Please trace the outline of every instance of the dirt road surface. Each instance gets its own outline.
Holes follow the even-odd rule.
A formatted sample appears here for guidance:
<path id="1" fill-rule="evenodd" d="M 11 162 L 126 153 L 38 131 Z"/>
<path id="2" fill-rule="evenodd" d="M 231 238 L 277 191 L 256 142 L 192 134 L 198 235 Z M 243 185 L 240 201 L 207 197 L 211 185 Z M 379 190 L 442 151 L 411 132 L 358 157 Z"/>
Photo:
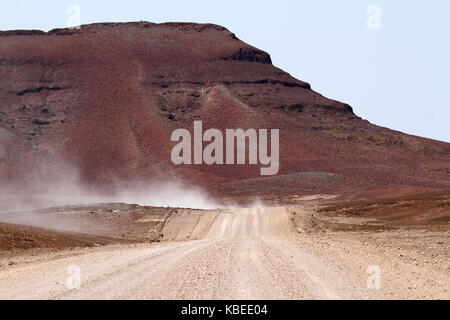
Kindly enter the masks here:
<path id="1" fill-rule="evenodd" d="M 292 215 L 288 208 L 246 209 L 187 212 L 183 211 L 174 215 L 167 221 L 162 242 L 151 244 L 131 244 L 79 249 L 72 252 L 49 254 L 10 268 L 0 268 L 0 299 L 7 299 L 342 299 L 412 299 L 416 298 L 437 299 L 450 299 L 450 272 L 447 258 L 441 261 L 422 261 L 419 256 L 414 263 L 400 259 L 403 251 L 377 246 L 348 235 L 344 238 L 336 238 L 331 235 L 315 235 L 300 231 L 292 221 Z M 79 288 L 74 288 L 74 278 L 78 269 L 80 273 Z"/>

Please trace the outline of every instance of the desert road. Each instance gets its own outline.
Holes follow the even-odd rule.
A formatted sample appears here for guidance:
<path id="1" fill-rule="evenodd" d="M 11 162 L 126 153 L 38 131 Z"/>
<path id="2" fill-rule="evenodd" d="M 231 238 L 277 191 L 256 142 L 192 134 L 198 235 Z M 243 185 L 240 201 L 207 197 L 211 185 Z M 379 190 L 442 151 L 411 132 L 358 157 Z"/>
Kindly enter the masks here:
<path id="1" fill-rule="evenodd" d="M 288 208 L 246 209 L 203 211 L 194 214 L 181 213 L 171 217 L 165 226 L 163 242 L 150 244 L 114 245 L 65 253 L 34 261 L 0 272 L 0 299 L 244 299 L 367 299 L 390 298 L 450 298 L 449 274 L 443 269 L 400 261 L 396 251 L 380 248 L 358 240 L 317 237 L 303 233 L 294 226 Z M 79 270 L 79 288 L 69 288 L 67 284 L 71 281 L 73 266 Z M 380 272 L 378 282 L 369 280 L 378 267 Z"/>

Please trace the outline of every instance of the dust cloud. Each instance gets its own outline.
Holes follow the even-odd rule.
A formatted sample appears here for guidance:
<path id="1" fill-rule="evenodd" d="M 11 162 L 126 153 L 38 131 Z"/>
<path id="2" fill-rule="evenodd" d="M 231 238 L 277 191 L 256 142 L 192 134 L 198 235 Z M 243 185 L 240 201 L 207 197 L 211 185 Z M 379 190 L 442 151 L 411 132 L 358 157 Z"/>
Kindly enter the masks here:
<path id="1" fill-rule="evenodd" d="M 112 182 L 108 186 L 100 188 L 84 183 L 79 171 L 65 162 L 52 160 L 36 169 L 25 171 L 24 175 L 15 179 L 11 179 L 0 181 L 0 213 L 19 211 L 32 211 L 40 209 L 70 205 L 81 205 L 107 203 L 119 203 L 136 204 L 144 206 L 169 207 L 200 209 L 216 209 L 222 206 L 213 200 L 205 190 L 187 183 L 169 178 L 163 179 L 159 177 L 149 181 L 132 183 L 112 179 Z"/>

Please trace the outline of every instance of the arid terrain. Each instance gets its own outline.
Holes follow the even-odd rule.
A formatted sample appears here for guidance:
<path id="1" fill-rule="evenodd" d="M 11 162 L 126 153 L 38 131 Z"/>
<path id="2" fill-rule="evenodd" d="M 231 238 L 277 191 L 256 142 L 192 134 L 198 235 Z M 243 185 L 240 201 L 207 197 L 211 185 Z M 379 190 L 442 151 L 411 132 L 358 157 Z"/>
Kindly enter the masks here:
<path id="1" fill-rule="evenodd" d="M 450 144 L 406 134 L 374 125 L 354 113 L 352 106 L 322 96 L 309 85 L 273 65 L 269 54 L 244 42 L 226 28 L 214 24 L 133 22 L 129 23 L 97 23 L 74 29 L 0 31 L 0 299 L 331 299 L 450 299 Z M 171 158 L 173 131 L 182 128 L 193 134 L 193 123 L 201 119 L 204 129 L 279 129 L 279 173 L 272 176 L 261 176 L 260 165 L 175 165 Z M 78 275 L 73 272 L 79 270 L 79 288 L 68 285 Z M 377 94 L 383 94 L 382 78 Z"/>
<path id="2" fill-rule="evenodd" d="M 35 215 L 42 215 L 50 225 L 50 229 L 1 224 L 0 252 L 0 299 L 24 298 L 29 299 L 184 299 L 450 299 L 450 192 L 368 202 L 347 202 L 343 204 L 307 204 L 287 207 L 203 210 L 155 208 L 107 204 L 85 207 L 56 208 L 23 214 L 20 221 L 25 224 L 38 225 L 42 219 L 30 219 Z M 69 266 L 77 266 L 81 273 L 80 289 L 68 289 L 67 284 Z M 369 268 L 374 266 L 380 269 L 380 289 L 368 288 Z M 401 207 L 408 207 L 411 214 L 401 214 L 404 220 L 395 218 Z M 72 219 L 76 220 L 85 233 L 73 232 Z M 414 207 L 421 211 L 421 215 L 414 214 Z"/>
<path id="3" fill-rule="evenodd" d="M 329 194 L 346 194 L 354 199 L 380 197 L 450 189 L 450 144 L 409 135 L 374 125 L 354 114 L 351 106 L 325 97 L 313 90 L 314 85 L 297 79 L 273 65 L 269 54 L 244 42 L 224 27 L 210 24 L 137 22 L 133 23 L 102 23 L 83 26 L 79 29 L 57 29 L 46 32 L 34 30 L 0 31 L 0 182 L 0 200 L 12 210 L 17 201 L 10 195 L 24 192 L 26 198 L 47 191 L 72 194 L 79 189 L 114 194 L 123 190 L 142 190 L 142 185 L 177 180 L 206 189 L 213 197 L 238 200 L 243 197 L 282 198 L 294 195 Z M 184 128 L 192 132 L 194 120 L 202 120 L 204 129 L 280 129 L 280 171 L 276 177 L 260 177 L 260 165 L 221 166 L 215 165 L 175 166 L 171 161 L 171 134 L 175 129 Z"/>

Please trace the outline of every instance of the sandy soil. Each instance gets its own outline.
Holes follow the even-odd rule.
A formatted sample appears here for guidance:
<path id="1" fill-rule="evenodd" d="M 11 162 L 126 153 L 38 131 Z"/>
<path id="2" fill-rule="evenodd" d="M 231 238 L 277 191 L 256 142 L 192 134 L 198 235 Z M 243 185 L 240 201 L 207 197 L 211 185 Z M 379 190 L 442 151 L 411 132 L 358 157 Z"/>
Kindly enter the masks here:
<path id="1" fill-rule="evenodd" d="M 0 299 L 24 298 L 51 299 L 329 299 L 413 299 L 417 298 L 434 299 L 450 299 L 450 278 L 448 242 L 448 233 L 442 232 L 420 234 L 416 231 L 396 230 L 379 233 L 323 231 L 305 222 L 311 213 L 307 207 L 277 208 L 200 211 L 175 210 L 165 224 L 163 242 L 150 244 L 112 245 L 94 248 L 83 248 L 71 251 L 49 252 L 38 257 L 22 255 L 14 265 L 0 265 Z M 68 290 L 67 281 L 72 275 L 68 273 L 68 266 L 76 266 L 80 269 L 81 285 L 79 289 Z M 366 272 L 370 266 L 378 266 L 380 273 L 380 289 L 368 288 L 367 281 L 371 275 Z M 431 242 L 435 242 L 435 246 L 425 254 L 421 253 Z"/>
<path id="2" fill-rule="evenodd" d="M 85 235 L 98 236 L 116 239 L 142 241 L 154 241 L 159 239 L 161 228 L 168 217 L 175 209 L 169 208 L 160 208 L 117 203 L 113 204 L 99 204 L 57 207 L 31 211 L 23 211 L 0 214 L 0 222 L 18 225 L 49 229 L 59 232 L 81 233 Z M 2 248 L 2 244 L 0 240 L 0 251 Z"/>

